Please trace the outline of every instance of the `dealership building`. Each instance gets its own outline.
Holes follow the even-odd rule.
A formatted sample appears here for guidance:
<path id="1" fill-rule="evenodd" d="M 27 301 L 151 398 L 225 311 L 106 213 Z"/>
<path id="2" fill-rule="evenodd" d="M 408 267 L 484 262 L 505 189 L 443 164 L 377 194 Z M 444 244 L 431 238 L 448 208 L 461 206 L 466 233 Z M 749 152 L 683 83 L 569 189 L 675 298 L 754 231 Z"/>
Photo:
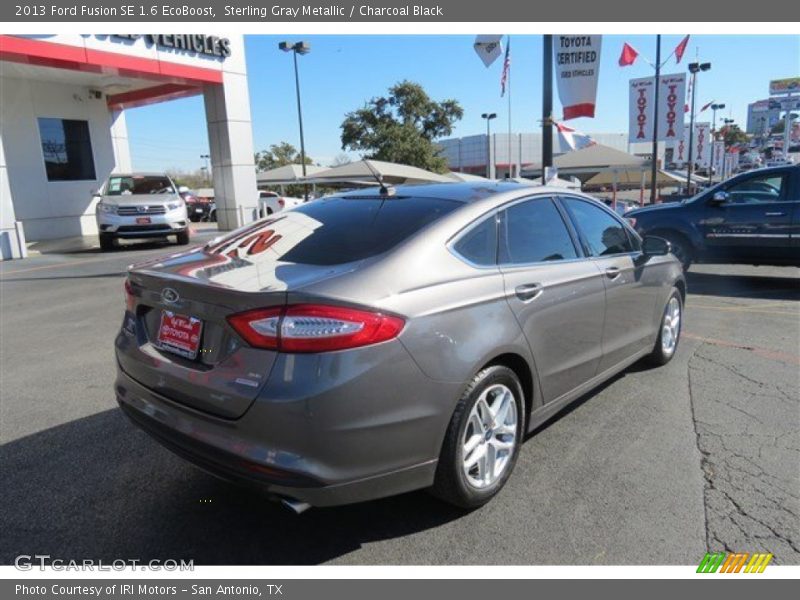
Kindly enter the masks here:
<path id="1" fill-rule="evenodd" d="M 132 171 L 125 114 L 126 109 L 202 94 L 220 229 L 235 228 L 243 219 L 242 206 L 252 205 L 257 193 L 254 164 L 251 119 L 243 37 L 176 34 L 150 35 L 0 35 L 0 254 L 3 259 L 25 257 L 25 242 L 96 234 L 94 193 L 112 172 Z"/>

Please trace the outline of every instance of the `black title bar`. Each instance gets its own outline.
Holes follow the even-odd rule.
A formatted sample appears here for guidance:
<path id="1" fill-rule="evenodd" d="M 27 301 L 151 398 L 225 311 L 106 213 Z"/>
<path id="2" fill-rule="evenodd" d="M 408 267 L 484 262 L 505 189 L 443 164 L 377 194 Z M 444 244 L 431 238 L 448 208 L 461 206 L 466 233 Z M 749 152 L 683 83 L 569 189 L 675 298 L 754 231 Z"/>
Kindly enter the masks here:
<path id="1" fill-rule="evenodd" d="M 559 21 L 582 22 L 763 22 L 797 20 L 800 12 L 784 0 L 759 0 L 756 6 L 752 2 L 680 0 L 661 2 L 644 2 L 640 0 L 570 0 L 563 2 L 540 0 L 448 0 L 407 2 L 395 0 L 373 0 L 365 2 L 244 0 L 160 0 L 156 1 L 116 0 L 53 0 L 28 2 L 11 0 L 0 4 L 0 17 L 3 22 L 148 22 L 470 22 L 548 22 Z"/>

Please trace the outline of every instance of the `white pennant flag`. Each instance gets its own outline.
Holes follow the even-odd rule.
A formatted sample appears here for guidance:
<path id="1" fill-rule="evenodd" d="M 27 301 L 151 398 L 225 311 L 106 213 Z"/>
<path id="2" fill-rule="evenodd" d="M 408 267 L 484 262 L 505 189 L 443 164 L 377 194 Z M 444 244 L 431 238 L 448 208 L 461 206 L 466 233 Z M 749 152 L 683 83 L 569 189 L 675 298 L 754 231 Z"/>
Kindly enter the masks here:
<path id="1" fill-rule="evenodd" d="M 561 152 L 567 152 L 582 149 L 596 144 L 596 141 L 588 135 L 574 129 L 554 120 L 558 133 Z"/>
<path id="2" fill-rule="evenodd" d="M 487 68 L 497 60 L 502 54 L 502 45 L 501 43 L 502 35 L 477 35 L 473 46 L 475 51 Z"/>

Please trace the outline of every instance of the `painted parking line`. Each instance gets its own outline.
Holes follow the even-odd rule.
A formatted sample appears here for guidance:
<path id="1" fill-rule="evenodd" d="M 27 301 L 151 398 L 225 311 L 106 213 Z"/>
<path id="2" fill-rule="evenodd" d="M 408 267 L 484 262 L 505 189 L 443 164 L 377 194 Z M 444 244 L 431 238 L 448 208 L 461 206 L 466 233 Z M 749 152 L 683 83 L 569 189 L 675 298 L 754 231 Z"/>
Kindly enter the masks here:
<path id="1" fill-rule="evenodd" d="M 770 349 L 757 346 L 746 345 L 726 340 L 722 340 L 703 336 L 684 331 L 682 335 L 686 338 L 714 345 L 723 347 L 747 350 L 767 359 L 786 363 L 787 364 L 800 366 L 800 355 Z"/>
<path id="2" fill-rule="evenodd" d="M 105 262 L 116 259 L 119 259 L 119 257 L 110 256 L 106 258 L 92 259 L 79 260 L 40 266 L 23 269 L 19 269 L 12 271 L 4 271 L 0 272 L 0 278 L 8 275 L 24 273 L 47 269 L 65 267 L 98 263 Z"/>
<path id="3" fill-rule="evenodd" d="M 771 307 L 787 308 L 787 302 L 769 303 L 756 305 L 738 306 L 705 305 L 701 304 L 687 303 L 687 309 L 700 309 L 729 312 L 758 313 L 779 316 L 786 315 L 796 317 L 800 314 L 800 307 L 796 310 L 766 310 Z"/>

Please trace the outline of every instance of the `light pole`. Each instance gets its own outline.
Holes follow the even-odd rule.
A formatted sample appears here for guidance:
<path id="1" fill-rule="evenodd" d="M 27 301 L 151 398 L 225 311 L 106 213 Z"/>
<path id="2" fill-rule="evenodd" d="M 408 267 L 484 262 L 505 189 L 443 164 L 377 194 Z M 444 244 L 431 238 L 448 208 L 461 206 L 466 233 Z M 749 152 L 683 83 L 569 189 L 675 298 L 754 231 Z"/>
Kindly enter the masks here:
<path id="1" fill-rule="evenodd" d="M 717 110 L 722 110 L 727 106 L 723 103 L 712 103 L 711 107 L 713 115 L 712 121 L 712 134 L 716 134 L 716 116 Z"/>
<path id="2" fill-rule="evenodd" d="M 553 85 L 553 38 L 552 34 L 544 34 L 543 39 L 543 91 L 542 114 L 542 172 L 541 179 L 542 185 L 546 185 L 546 172 L 548 168 L 553 166 L 553 145 L 552 141 L 553 131 L 552 106 L 553 93 L 552 89 Z"/>
<path id="3" fill-rule="evenodd" d="M 296 94 L 298 115 L 300 136 L 300 147 L 302 172 L 304 179 L 306 176 L 306 164 L 302 115 L 301 104 L 299 79 L 297 57 L 297 53 L 304 55 L 310 53 L 310 45 L 306 42 L 300 41 L 293 44 L 285 41 L 279 43 L 279 49 L 285 52 L 293 52 L 294 69 L 296 88 Z M 308 185 L 304 183 L 304 191 L 305 201 L 308 202 Z"/>
<path id="4" fill-rule="evenodd" d="M 487 179 L 491 179 L 491 145 L 490 128 L 490 124 L 491 120 L 497 117 L 496 113 L 482 113 L 481 117 L 486 120 L 487 134 L 487 156 L 486 175 Z"/>
<path id="5" fill-rule="evenodd" d="M 691 111 L 690 116 L 689 144 L 688 153 L 687 184 L 687 192 L 691 194 L 692 184 L 691 180 L 693 168 L 693 134 L 695 111 L 696 85 L 696 77 L 698 72 L 703 71 L 708 71 L 711 67 L 711 63 L 701 63 L 695 62 L 688 65 L 689 72 L 691 73 L 692 79 Z"/>
<path id="6" fill-rule="evenodd" d="M 657 113 L 659 105 L 660 77 L 661 61 L 661 37 L 659 33 L 656 37 L 656 56 L 654 86 L 654 105 L 656 113 L 653 119 L 653 133 L 652 148 L 651 171 L 651 204 L 655 204 L 657 199 L 657 164 L 658 142 L 658 117 Z"/>
<path id="7" fill-rule="evenodd" d="M 204 155 L 200 155 L 200 158 L 205 161 L 205 167 L 203 167 L 206 173 L 206 177 L 208 182 L 210 183 L 210 164 L 209 166 L 210 155 L 208 154 L 202 154 Z"/>

